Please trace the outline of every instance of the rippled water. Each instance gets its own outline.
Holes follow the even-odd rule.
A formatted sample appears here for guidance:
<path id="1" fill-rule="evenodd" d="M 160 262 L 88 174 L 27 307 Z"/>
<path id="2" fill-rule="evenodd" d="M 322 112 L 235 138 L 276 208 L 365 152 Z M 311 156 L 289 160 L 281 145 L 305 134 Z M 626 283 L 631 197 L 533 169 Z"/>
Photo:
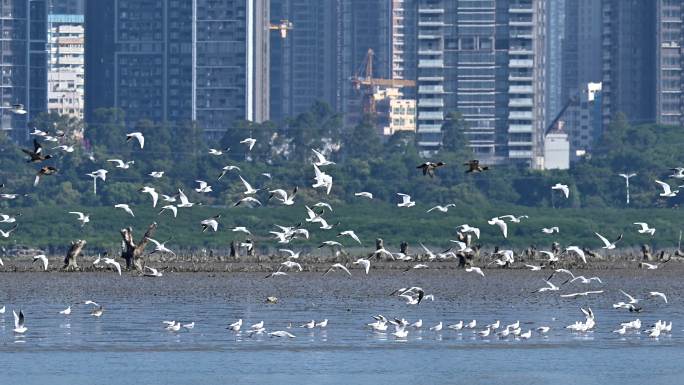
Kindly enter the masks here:
<path id="1" fill-rule="evenodd" d="M 531 293 L 543 285 L 548 272 L 488 270 L 486 279 L 459 271 L 372 272 L 366 277 L 355 271 L 353 277 L 304 273 L 264 280 L 264 274 L 168 274 L 159 279 L 115 275 L 111 273 L 0 273 L 0 306 L 7 305 L 7 313 L 0 317 L 0 378 L 24 384 L 70 384 L 93 383 L 124 384 L 253 383 L 340 384 L 382 382 L 421 384 L 449 383 L 562 384 L 592 383 L 611 384 L 678 384 L 684 376 L 684 313 L 682 269 L 676 267 L 652 271 L 632 270 L 581 272 L 601 276 L 605 285 L 573 285 L 559 293 L 599 289 L 605 290 L 605 294 L 573 300 L 560 298 L 558 293 Z M 536 334 L 528 341 L 475 337 L 472 331 L 456 332 L 446 329 L 446 324 L 473 319 L 481 326 L 499 319 L 505 324 L 520 320 L 524 331 L 544 325 L 552 327 L 546 339 Z M 374 314 L 425 321 L 422 331 L 410 330 L 407 340 L 397 340 L 389 334 L 376 334 L 364 327 Z M 674 322 L 673 333 L 654 340 L 641 333 L 621 337 L 611 332 L 621 323 L 639 317 L 646 326 L 660 319 Z M 263 319 L 268 330 L 287 330 L 298 336 L 293 339 L 270 338 L 264 335 L 247 336 L 230 332 L 224 328 L 239 318 L 245 319 L 243 329 Z M 435 295 L 435 301 L 410 307 L 388 293 L 400 287 L 416 285 Z M 578 307 L 590 305 L 596 314 L 597 331 L 583 335 L 569 333 L 564 326 L 584 318 Z M 625 300 L 618 288 L 643 299 L 644 312 L 637 314 L 612 309 L 611 303 Z M 12 309 L 24 309 L 28 331 L 23 337 L 14 335 Z M 162 320 L 195 321 L 193 330 L 174 333 L 164 330 Z M 91 308 L 82 303 L 89 298 L 105 306 L 105 313 L 100 319 L 89 315 Z M 306 321 L 329 319 L 328 328 L 309 331 L 298 327 Z M 651 289 L 667 293 L 669 303 L 645 297 Z M 446 330 L 437 333 L 427 329 L 443 320 Z M 264 303 L 265 297 L 274 295 L 281 299 L 275 306 Z M 72 304 L 73 313 L 68 317 L 57 313 Z"/>

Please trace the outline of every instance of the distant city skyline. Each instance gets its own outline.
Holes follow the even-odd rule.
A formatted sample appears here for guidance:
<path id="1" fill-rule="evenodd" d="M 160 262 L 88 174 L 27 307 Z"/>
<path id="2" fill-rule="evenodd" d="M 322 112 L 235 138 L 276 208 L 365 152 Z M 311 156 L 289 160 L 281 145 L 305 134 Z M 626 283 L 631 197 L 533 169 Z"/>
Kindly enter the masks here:
<path id="1" fill-rule="evenodd" d="M 268 0 L 225 0 L 220 7 L 211 0 L 183 1 L 89 0 L 86 5 L 86 121 L 92 119 L 95 109 L 109 107 L 122 108 L 130 125 L 144 119 L 177 124 L 196 120 L 207 137 L 220 138 L 229 125 L 238 120 L 265 121 L 269 116 L 269 47 L 268 31 L 269 17 Z"/>
<path id="2" fill-rule="evenodd" d="M 418 147 L 427 155 L 441 148 L 441 127 L 450 112 L 459 112 L 467 124 L 465 136 L 475 156 L 489 162 L 520 162 L 543 168 L 544 134 L 553 120 L 563 120 L 573 161 L 588 153 L 616 112 L 623 112 L 630 123 L 684 124 L 682 53 L 684 6 L 680 0 L 568 0 L 553 2 L 546 0 L 327 0 L 196 0 L 191 2 L 178 0 L 8 0 L 0 4 L 0 18 L 4 26 L 0 127 L 18 141 L 27 138 L 27 122 L 42 112 L 52 111 L 92 120 L 94 110 L 103 106 L 123 109 L 130 127 L 142 119 L 172 123 L 196 121 L 208 138 L 221 138 L 226 128 L 240 120 L 281 122 L 308 110 L 318 100 L 344 116 L 346 128 L 359 123 L 369 98 L 378 104 L 378 133 L 415 129 Z M 77 21 L 58 30 L 52 21 L 79 17 L 84 29 L 81 37 Z M 355 75 L 367 76 L 369 86 L 358 90 L 352 80 Z M 392 79 L 413 81 L 417 85 L 392 90 Z M 372 73 L 364 74 L 368 49 L 373 51 Z M 26 106 L 27 115 L 11 113 L 13 103 Z"/>

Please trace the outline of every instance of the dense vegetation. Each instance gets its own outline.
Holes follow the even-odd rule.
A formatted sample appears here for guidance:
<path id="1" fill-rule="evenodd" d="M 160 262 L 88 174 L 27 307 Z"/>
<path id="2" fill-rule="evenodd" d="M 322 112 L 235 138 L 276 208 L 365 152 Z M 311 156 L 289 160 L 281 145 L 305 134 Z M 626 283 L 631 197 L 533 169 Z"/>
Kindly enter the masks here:
<path id="1" fill-rule="evenodd" d="M 60 169 L 57 175 L 44 177 L 36 189 L 31 185 L 39 165 L 29 164 L 19 147 L 0 134 L 0 181 L 7 185 L 1 192 L 29 194 L 16 200 L 0 200 L 0 213 L 22 213 L 17 232 L 6 242 L 44 246 L 64 246 L 65 239 L 84 237 L 93 245 L 111 247 L 119 243 L 118 229 L 131 223 L 140 231 L 153 219 L 160 223 L 159 239 L 173 238 L 176 245 L 222 247 L 237 235 L 225 229 L 237 225 L 247 225 L 263 239 L 273 224 L 294 225 L 304 218 L 304 205 L 324 200 L 334 205 L 331 222 L 342 221 L 341 227 L 356 229 L 369 246 L 377 235 L 394 242 L 404 238 L 414 244 L 421 240 L 440 246 L 454 234 L 454 227 L 464 222 L 483 227 L 483 242 L 517 246 L 550 242 L 552 237 L 542 235 L 539 229 L 557 224 L 563 228 L 555 240 L 598 246 L 592 231 L 604 232 L 610 237 L 626 231 L 625 245 L 649 241 L 634 231 L 633 221 L 646 221 L 658 228 L 654 241 L 663 247 L 676 244 L 680 226 L 677 208 L 682 198 L 660 198 L 654 179 L 669 181 L 675 189 L 679 180 L 669 179 L 670 169 L 684 164 L 684 155 L 679 150 L 684 134 L 679 127 L 648 125 L 630 127 L 620 115 L 607 127 L 594 155 L 567 171 L 532 171 L 521 165 L 497 166 L 482 174 L 465 174 L 461 164 L 473 156 L 463 146 L 462 122 L 456 114 L 443 126 L 444 149 L 432 159 L 444 161 L 448 165 L 438 170 L 435 178 L 424 177 L 416 167 L 421 162 L 412 133 L 398 133 L 383 143 L 368 120 L 347 131 L 342 130 L 341 118 L 323 104 L 315 104 L 311 110 L 279 125 L 242 122 L 228 128 L 223 139 L 206 143 L 193 123 L 171 126 L 144 121 L 127 131 L 121 111 L 101 109 L 72 154 L 51 149 L 58 144 L 43 142 L 45 149 L 57 157 L 45 162 Z M 287 208 L 270 202 L 265 209 L 232 208 L 244 189 L 234 170 L 217 182 L 222 167 L 229 164 L 241 167 L 240 174 L 257 188 L 300 188 L 297 205 Z M 137 191 L 144 185 L 154 186 L 159 192 L 172 196 L 181 187 L 193 200 L 202 202 L 204 207 L 180 210 L 177 221 L 150 208 L 150 197 Z M 335 178 L 331 195 L 310 188 L 314 174 L 311 149 L 320 149 L 338 164 L 324 168 Z M 52 132 L 64 130 L 68 139 L 82 128 L 80 121 L 46 114 L 32 121 L 32 127 Z M 484 220 L 502 214 L 529 214 L 530 220 L 510 227 L 510 240 L 505 241 Z M 222 212 L 224 229 L 217 234 L 199 233 L 199 220 Z M 627 171 L 639 173 L 631 181 L 631 208 L 625 211 L 625 181 L 616 174 Z M 396 209 L 397 192 L 409 193 L 419 203 L 412 209 Z M 101 168 L 109 170 L 106 182 L 98 182 L 98 195 L 93 194 L 92 179 L 85 174 Z M 142 131 L 147 139 L 144 150 L 124 139 L 128 131 Z M 88 211 L 93 219 L 83 230 L 67 210 Z M 207 180 L 214 188 L 214 193 L 198 194 L 193 191 L 197 180 Z M 424 212 L 433 204 L 457 203 L 447 214 Z M 570 200 L 549 188 L 558 182 L 570 185 Z M 136 213 L 135 219 L 112 207 L 116 203 L 130 203 Z M 106 159 L 135 160 L 130 169 L 122 171 Z M 352 194 L 361 191 L 373 192 L 375 200 L 368 202 Z M 238 141 L 248 137 L 258 139 L 252 151 Z M 231 149 L 223 156 L 208 155 L 208 148 L 227 149 Z M 166 171 L 164 178 L 156 179 L 146 175 L 153 171 Z M 314 234 L 317 241 L 335 234 L 318 232 Z M 258 197 L 264 202 L 269 194 L 262 190 Z"/>

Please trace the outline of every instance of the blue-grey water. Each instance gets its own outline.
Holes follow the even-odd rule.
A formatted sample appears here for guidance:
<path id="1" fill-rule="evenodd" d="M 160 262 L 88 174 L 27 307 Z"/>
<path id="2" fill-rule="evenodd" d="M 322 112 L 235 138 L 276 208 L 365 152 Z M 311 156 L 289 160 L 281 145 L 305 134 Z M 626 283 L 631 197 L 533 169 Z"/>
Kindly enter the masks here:
<path id="1" fill-rule="evenodd" d="M 472 384 L 681 384 L 684 378 L 684 313 L 682 268 L 671 269 L 594 271 L 581 273 L 601 276 L 604 285 L 565 285 L 560 292 L 531 293 L 543 285 L 548 272 L 488 270 L 485 278 L 459 271 L 372 272 L 367 277 L 355 269 L 354 276 L 302 273 L 271 279 L 252 273 L 212 274 L 204 273 L 168 274 L 158 279 L 101 273 L 0 273 L 0 305 L 8 310 L 0 319 L 0 383 L 26 384 L 224 384 L 349 384 L 389 382 L 407 384 L 467 383 Z M 520 320 L 524 331 L 543 325 L 552 327 L 546 338 L 535 333 L 530 340 L 478 338 L 471 331 L 457 332 L 445 329 L 447 324 L 477 319 L 479 330 L 498 319 L 504 325 Z M 364 327 L 375 313 L 425 322 L 421 331 L 410 330 L 407 340 L 397 340 L 390 334 L 377 334 Z M 637 318 L 643 320 L 643 329 L 659 319 L 674 322 L 672 333 L 653 340 L 644 333 L 614 334 L 620 323 Z M 231 332 L 224 328 L 239 318 L 244 320 L 243 330 L 262 319 L 268 331 L 286 329 L 297 336 L 293 340 Z M 396 288 L 417 285 L 436 297 L 417 306 L 405 305 L 400 298 L 387 296 Z M 564 326 L 584 319 L 579 306 L 590 306 L 596 314 L 597 330 L 586 334 L 572 334 Z M 625 300 L 619 288 L 642 299 L 643 313 L 637 314 L 611 308 L 612 303 Z M 29 331 L 21 337 L 13 333 L 12 310 L 22 308 Z M 175 333 L 164 330 L 163 320 L 195 321 L 194 329 Z M 559 298 L 559 293 L 605 289 L 605 294 L 573 299 Z M 93 300 L 105 306 L 102 318 L 92 317 L 84 300 Z M 310 320 L 330 319 L 327 328 L 310 330 L 297 327 Z M 647 297 L 651 290 L 666 292 L 670 303 Z M 440 333 L 427 330 L 442 320 L 445 327 Z M 278 296 L 279 304 L 265 304 L 266 296 Z M 69 305 L 74 309 L 69 317 L 57 313 Z"/>

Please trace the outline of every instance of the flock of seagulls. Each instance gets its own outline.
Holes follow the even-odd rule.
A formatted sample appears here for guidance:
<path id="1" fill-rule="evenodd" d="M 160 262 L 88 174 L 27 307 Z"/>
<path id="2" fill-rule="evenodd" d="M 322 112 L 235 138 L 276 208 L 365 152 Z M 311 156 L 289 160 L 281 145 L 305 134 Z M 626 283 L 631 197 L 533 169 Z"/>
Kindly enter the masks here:
<path id="1" fill-rule="evenodd" d="M 562 258 L 578 266 L 590 264 L 584 249 L 571 244 L 560 251 L 539 251 L 538 255 L 547 258 L 542 265 L 520 263 L 514 250 L 495 250 L 490 263 L 502 268 L 523 267 L 543 275 L 543 270 L 553 270 L 548 278 L 539 277 L 541 286 L 530 293 L 536 295 L 557 295 L 566 301 L 590 296 L 605 295 L 609 290 L 600 277 L 586 277 L 558 267 Z M 329 248 L 336 256 L 342 254 L 347 246 L 361 247 L 365 244 L 354 229 L 344 228 L 338 221 L 332 221 L 333 207 L 329 202 L 322 201 L 305 206 L 306 212 L 302 212 L 303 221 L 295 226 L 273 225 L 278 229 L 269 232 L 285 257 L 266 278 L 281 279 L 293 272 L 301 272 L 305 269 L 298 260 L 301 252 L 283 246 L 310 239 L 310 230 L 301 223 L 309 224 L 322 233 L 335 228 L 328 240 L 322 242 L 318 248 Z M 368 277 L 375 259 L 410 262 L 405 272 L 429 269 L 431 260 L 458 261 L 467 273 L 478 279 L 486 279 L 484 266 L 474 266 L 472 257 L 476 249 L 475 240 L 480 240 L 481 229 L 468 223 L 456 227 L 457 240 L 450 240 L 450 247 L 441 252 L 434 252 L 421 243 L 426 259 L 403 252 L 392 252 L 381 246 L 368 255 L 347 263 L 335 262 L 325 269 L 323 276 L 334 275 L 352 277 L 358 267 Z M 238 165 L 226 165 L 219 170 L 217 181 L 235 174 L 236 184 L 241 187 L 241 195 L 234 205 L 255 208 L 265 205 L 260 199 L 263 194 L 268 193 L 266 201 L 285 206 L 294 206 L 300 190 L 298 186 L 272 188 L 245 180 Z M 467 322 L 463 320 L 446 325 L 446 330 L 461 332 L 468 328 L 479 338 L 511 338 L 526 340 L 533 337 L 532 329 L 524 330 L 519 321 L 504 326 L 499 319 L 480 328 L 475 319 Z M 139 193 L 148 195 L 154 208 L 162 201 L 158 214 L 178 216 L 179 210 L 203 205 L 200 201 L 194 202 L 179 188 L 172 196 L 164 194 L 150 184 L 139 188 Z M 312 149 L 312 188 L 327 197 L 333 189 L 333 177 L 327 170 L 336 163 L 330 161 L 324 152 Z M 392 324 L 394 338 L 406 339 L 411 331 L 423 328 L 423 319 L 411 323 L 403 318 L 389 319 L 382 315 L 376 315 L 373 322 L 366 325 L 375 333 L 386 333 Z M 28 156 L 27 163 L 33 164 L 47 161 L 54 156 L 47 153 L 38 139 L 49 140 L 64 134 L 51 135 L 36 129 L 32 149 L 21 150 Z M 407 287 L 392 292 L 407 306 L 420 306 L 427 301 L 435 301 L 435 296 L 418 287 Z M 497 227 L 504 239 L 509 237 L 509 226 L 515 226 L 529 218 L 525 215 L 506 214 L 491 218 L 487 223 Z M 591 308 L 579 307 L 585 318 L 565 327 L 574 333 L 589 333 L 596 327 L 597 319 Z M 297 337 L 291 330 L 268 330 L 262 321 L 252 325 L 245 333 L 249 336 L 263 334 L 273 337 L 291 339 Z M 643 311 L 645 301 L 619 290 L 627 299 L 613 304 L 614 309 L 638 313 Z M 203 233 L 217 232 L 223 226 L 221 213 L 200 221 L 198 228 Z M 672 331 L 672 322 L 658 320 L 646 333 L 653 338 Z M 416 167 L 426 176 L 434 178 L 445 162 L 423 162 Z M 195 322 L 164 321 L 164 328 L 172 333 L 194 329 Z M 20 308 L 18 313 L 14 310 L 14 333 L 23 334 L 28 330 L 24 313 Z M 97 195 L 97 182 L 106 183 L 109 170 L 102 168 L 85 175 L 93 179 L 93 193 Z M 239 246 L 253 249 L 252 233 L 246 226 L 234 226 L 231 231 L 247 238 Z M 15 215 L 0 214 L 0 223 L 14 224 L 12 228 L 0 231 L 2 238 L 9 238 L 17 228 Z M 138 165 L 135 161 L 112 158 L 105 162 L 122 172 Z M 416 206 L 416 201 L 407 193 L 397 192 L 397 208 L 410 209 Z M 210 181 L 196 179 L 193 189 L 199 196 L 215 191 Z M 165 243 L 148 237 L 153 249 L 150 253 L 176 255 Z M 466 173 L 481 173 L 491 169 L 475 159 L 464 163 Z M 611 240 L 595 231 L 603 249 L 613 250 L 622 239 L 623 233 Z M 642 331 L 641 321 L 637 319 L 620 325 L 617 334 Z M 122 276 L 122 267 L 114 258 L 103 257 L 96 260 Z M 142 132 L 133 132 L 126 135 L 125 141 L 135 143 L 144 151 L 145 138 Z M 42 166 L 35 176 L 34 185 L 38 185 L 41 177 L 57 174 L 58 170 L 51 166 Z M 88 213 L 81 211 L 70 211 L 81 227 L 87 226 L 91 219 Z M 141 274 L 146 277 L 164 278 L 161 269 L 145 265 Z M 663 190 L 660 197 L 674 197 L 680 192 L 666 183 L 656 179 Z M 326 328 L 329 322 L 309 320 L 299 327 L 306 329 Z M 643 222 L 635 222 L 638 233 L 653 236 L 656 230 Z M 569 185 L 558 183 L 550 187 L 551 191 L 559 191 L 566 200 L 570 197 Z M 669 303 L 666 294 L 659 291 L 647 291 L 649 299 Z M 34 263 L 40 263 L 44 272 L 49 269 L 49 260 L 45 254 L 33 256 Z M 94 306 L 90 314 L 95 317 L 103 317 L 104 307 L 92 301 L 85 303 Z M 135 218 L 135 213 L 129 203 L 118 203 L 113 206 Z M 433 206 L 427 212 L 447 213 L 454 203 Z M 249 152 L 255 147 L 256 139 L 247 137 L 239 142 Z M 234 333 L 240 333 L 244 321 L 240 319 L 226 327 Z M 363 191 L 353 194 L 358 199 L 375 200 L 372 192 Z M 219 158 L 231 149 L 211 149 L 207 153 Z M 559 226 L 540 229 L 542 233 L 550 235 L 559 233 Z M 545 325 L 534 329 L 539 336 L 547 335 L 551 327 Z M 153 171 L 146 175 L 154 179 L 164 178 L 165 171 Z M 441 333 L 445 324 L 441 321 L 427 330 Z M 673 179 L 684 179 L 684 168 L 674 170 Z M 73 146 L 63 145 L 52 148 L 68 153 L 73 152 Z M 658 264 L 642 263 L 648 270 L 658 269 Z M 565 290 L 585 284 L 590 290 Z M 12 200 L 15 194 L 1 194 L 0 198 Z M 72 312 L 70 307 L 59 313 L 67 316 Z M 21 113 L 23 106 L 17 105 L 14 113 Z M 276 303 L 277 299 L 268 298 L 267 303 Z M 264 177 L 271 180 L 270 173 L 262 173 Z"/>

